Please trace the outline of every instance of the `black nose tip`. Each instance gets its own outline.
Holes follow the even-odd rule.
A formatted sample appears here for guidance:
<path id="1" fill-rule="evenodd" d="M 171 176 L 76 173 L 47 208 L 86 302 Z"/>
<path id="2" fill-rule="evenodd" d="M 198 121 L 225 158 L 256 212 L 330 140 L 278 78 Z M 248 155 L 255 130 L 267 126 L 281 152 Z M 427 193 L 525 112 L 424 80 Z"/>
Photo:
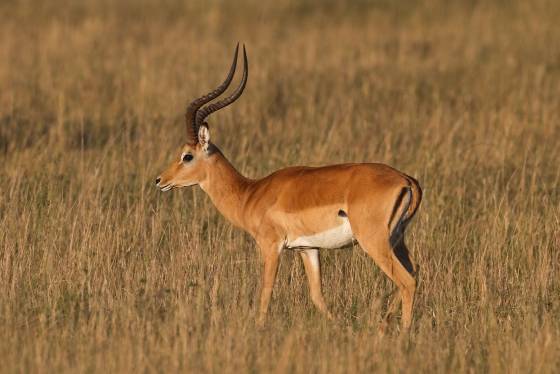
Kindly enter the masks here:
<path id="1" fill-rule="evenodd" d="M 156 179 L 156 185 L 159 184 L 159 183 L 161 179 L 162 178 L 158 177 Z"/>

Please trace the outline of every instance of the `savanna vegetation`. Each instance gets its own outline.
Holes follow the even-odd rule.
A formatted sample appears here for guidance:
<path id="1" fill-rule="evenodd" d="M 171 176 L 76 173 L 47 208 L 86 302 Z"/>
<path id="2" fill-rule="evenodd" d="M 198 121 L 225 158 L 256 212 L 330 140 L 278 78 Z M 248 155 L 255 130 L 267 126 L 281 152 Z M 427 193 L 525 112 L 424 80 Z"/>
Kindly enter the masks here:
<path id="1" fill-rule="evenodd" d="M 296 1 L 76 1 L 20 1 L 0 2 L 0 372 L 295 372 L 526 372 L 551 373 L 560 371 L 560 75 L 560 3 L 555 1 Z M 199 187 L 161 193 L 153 181 L 175 155 L 185 136 L 183 114 L 187 102 L 223 81 L 237 40 L 248 46 L 250 73 L 248 87 L 239 102 L 209 118 L 213 140 L 245 176 L 260 177 L 287 165 L 374 161 L 387 163 L 417 178 L 425 190 L 423 204 L 408 231 L 408 244 L 420 271 L 413 326 L 409 334 L 400 334 L 397 317 L 383 337 L 377 329 L 394 286 L 360 248 L 322 252 L 323 289 L 336 321 L 325 320 L 312 305 L 299 255 L 284 253 L 266 327 L 259 330 L 254 324 L 261 269 L 252 238 L 228 225 Z"/>

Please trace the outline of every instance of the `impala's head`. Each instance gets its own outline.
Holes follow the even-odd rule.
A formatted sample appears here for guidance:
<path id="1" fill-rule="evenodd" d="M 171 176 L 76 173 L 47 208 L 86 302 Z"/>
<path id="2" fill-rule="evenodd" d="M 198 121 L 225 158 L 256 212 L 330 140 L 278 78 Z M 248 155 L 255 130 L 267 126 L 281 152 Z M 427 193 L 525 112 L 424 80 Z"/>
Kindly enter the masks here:
<path id="1" fill-rule="evenodd" d="M 233 78 L 236 69 L 238 50 L 238 45 L 235 50 L 233 62 L 225 81 L 213 91 L 191 102 L 188 106 L 186 112 L 187 141 L 181 148 L 180 152 L 176 154 L 170 166 L 156 178 L 156 185 L 163 191 L 167 191 L 173 188 L 191 186 L 203 182 L 206 178 L 212 155 L 216 152 L 216 148 L 211 144 L 208 124 L 205 121 L 206 117 L 212 113 L 231 104 L 240 97 L 245 87 L 248 76 L 248 63 L 245 48 L 243 46 L 244 70 L 240 85 L 227 97 L 214 103 L 209 104 L 201 109 L 202 106 L 217 98 L 227 89 Z"/>

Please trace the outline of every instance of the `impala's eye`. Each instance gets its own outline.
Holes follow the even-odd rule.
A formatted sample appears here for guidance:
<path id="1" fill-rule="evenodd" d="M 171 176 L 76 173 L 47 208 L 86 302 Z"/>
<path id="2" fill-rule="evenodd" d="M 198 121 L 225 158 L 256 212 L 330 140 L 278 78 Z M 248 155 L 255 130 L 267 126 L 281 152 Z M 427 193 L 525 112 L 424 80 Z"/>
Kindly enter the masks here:
<path id="1" fill-rule="evenodd" d="M 184 162 L 188 162 L 192 161 L 194 157 L 193 156 L 192 154 L 188 153 L 187 153 L 183 155 L 182 160 Z"/>

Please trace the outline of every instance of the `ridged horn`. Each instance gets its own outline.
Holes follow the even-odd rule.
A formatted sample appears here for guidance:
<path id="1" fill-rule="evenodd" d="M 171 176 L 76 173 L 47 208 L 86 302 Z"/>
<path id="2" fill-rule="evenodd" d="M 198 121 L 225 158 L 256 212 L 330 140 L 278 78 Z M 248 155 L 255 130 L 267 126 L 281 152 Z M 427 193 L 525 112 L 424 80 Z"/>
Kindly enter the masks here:
<path id="1" fill-rule="evenodd" d="M 239 45 L 238 42 L 234 54 L 234 58 L 228 74 L 224 82 L 211 92 L 192 101 L 187 107 L 185 117 L 189 144 L 194 145 L 198 142 L 198 135 L 197 137 L 198 127 L 196 124 L 196 118 L 197 112 L 200 107 L 221 95 L 229 86 L 233 78 L 236 69 Z"/>
<path id="2" fill-rule="evenodd" d="M 201 109 L 197 111 L 195 120 L 196 128 L 197 130 L 203 124 L 206 117 L 212 113 L 227 106 L 231 104 L 239 98 L 243 92 L 247 82 L 248 76 L 248 61 L 245 47 L 243 44 L 244 69 L 242 78 L 240 84 L 230 96 L 223 99 L 217 102 L 208 105 Z"/>

